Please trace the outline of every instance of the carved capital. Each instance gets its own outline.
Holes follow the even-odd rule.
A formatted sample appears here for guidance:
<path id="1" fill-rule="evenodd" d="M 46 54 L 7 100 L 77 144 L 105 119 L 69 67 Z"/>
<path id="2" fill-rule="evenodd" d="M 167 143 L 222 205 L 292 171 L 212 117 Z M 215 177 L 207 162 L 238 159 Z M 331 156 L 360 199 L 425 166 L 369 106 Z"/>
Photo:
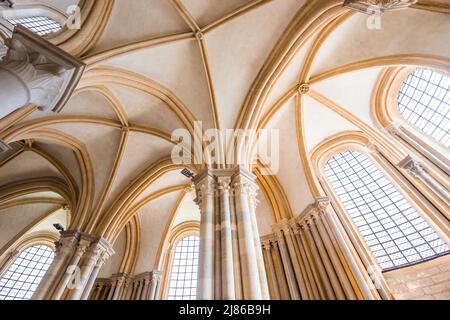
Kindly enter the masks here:
<path id="1" fill-rule="evenodd" d="M 57 47 L 48 42 L 22 26 L 16 26 L 13 33 L 12 38 L 8 39 L 5 43 L 8 49 L 6 54 L 0 63 L 0 71 L 16 79 L 22 85 L 14 87 L 20 92 L 13 93 L 24 98 L 19 101 L 24 105 L 16 105 L 15 108 L 19 108 L 31 103 L 35 105 L 41 110 L 59 112 L 63 107 L 72 94 L 78 83 L 85 68 L 84 64 Z"/>
<path id="2" fill-rule="evenodd" d="M 2 140 L 0 138 L 0 154 L 8 151 L 12 150 L 11 146 Z"/>
<path id="3" fill-rule="evenodd" d="M 374 14 L 374 11 L 378 10 L 381 13 L 387 11 L 395 10 L 399 9 L 406 8 L 416 3 L 419 0 L 344 0 L 344 6 L 358 11 L 363 13 L 370 14 Z"/>
<path id="4" fill-rule="evenodd" d="M 409 155 L 397 165 L 399 166 L 399 167 L 405 170 L 412 175 L 417 178 L 422 176 L 427 173 L 426 172 L 421 163 L 410 156 Z"/>

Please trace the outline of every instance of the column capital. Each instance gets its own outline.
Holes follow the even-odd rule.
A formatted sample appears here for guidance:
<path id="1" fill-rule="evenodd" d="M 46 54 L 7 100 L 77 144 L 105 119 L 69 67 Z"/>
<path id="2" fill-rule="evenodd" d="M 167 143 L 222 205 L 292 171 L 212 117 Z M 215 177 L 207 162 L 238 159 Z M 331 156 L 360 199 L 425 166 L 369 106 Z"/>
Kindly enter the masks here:
<path id="1" fill-rule="evenodd" d="M 12 150 L 12 147 L 8 144 L 2 140 L 0 138 L 0 154 L 8 151 Z"/>
<path id="2" fill-rule="evenodd" d="M 419 177 L 426 173 L 422 163 L 408 155 L 406 158 L 401 161 L 398 165 L 398 167 L 405 170 L 415 177 Z"/>
<path id="3" fill-rule="evenodd" d="M 61 111 L 75 89 L 85 69 L 85 64 L 73 57 L 69 54 L 22 26 L 16 26 L 14 30 L 11 38 L 7 39 L 5 43 L 8 49 L 7 53 L 0 63 L 0 69 L 10 73 L 19 79 L 27 87 L 28 102 L 21 106 L 15 106 L 18 108 L 22 107 L 29 103 L 33 104 L 43 111 L 52 111 L 57 112 Z"/>
<path id="4" fill-rule="evenodd" d="M 401 131 L 401 129 L 400 125 L 395 123 L 392 123 L 385 127 L 385 131 L 393 135 L 399 135 Z"/>
<path id="5" fill-rule="evenodd" d="M 416 3 L 419 0 L 344 0 L 344 7 L 346 7 L 363 13 L 370 14 L 375 14 L 377 9 L 381 13 L 388 11 L 406 8 Z"/>
<path id="6" fill-rule="evenodd" d="M 154 281 L 160 281 L 162 277 L 162 272 L 158 270 L 153 270 L 151 273 L 151 280 Z"/>
<path id="7" fill-rule="evenodd" d="M 379 154 L 380 152 L 380 150 L 376 143 L 372 142 L 374 141 L 369 141 L 365 147 L 368 152 L 368 153 L 373 154 Z"/>

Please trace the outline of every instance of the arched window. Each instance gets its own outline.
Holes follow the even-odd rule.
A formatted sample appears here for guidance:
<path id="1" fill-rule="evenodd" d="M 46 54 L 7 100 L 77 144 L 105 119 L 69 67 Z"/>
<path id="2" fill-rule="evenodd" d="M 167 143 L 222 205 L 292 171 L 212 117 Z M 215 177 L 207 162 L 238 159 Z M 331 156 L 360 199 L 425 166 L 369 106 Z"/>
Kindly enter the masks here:
<path id="1" fill-rule="evenodd" d="M 22 251 L 0 280 L 0 300 L 29 300 L 32 296 L 54 258 L 54 252 L 50 247 L 43 245 L 29 247 L 23 251 Z"/>
<path id="2" fill-rule="evenodd" d="M 8 22 L 15 26 L 17 25 L 21 25 L 25 27 L 31 31 L 41 36 L 43 36 L 61 30 L 61 24 L 49 17 L 43 16 L 31 16 L 27 17 L 23 17 L 14 19 L 8 19 Z"/>
<path id="3" fill-rule="evenodd" d="M 450 147 L 450 77 L 444 75 L 429 69 L 418 69 L 409 75 L 403 84 L 398 97 L 398 108 L 401 115 L 407 122 L 421 131 L 447 147 Z"/>
<path id="4" fill-rule="evenodd" d="M 198 266 L 199 244 L 199 236 L 187 236 L 178 242 L 174 250 L 171 271 L 168 294 L 168 300 L 196 300 Z"/>
<path id="5" fill-rule="evenodd" d="M 449 253 L 449 247 L 442 241 L 438 235 L 419 214 L 416 210 L 368 157 L 362 153 L 351 151 L 347 151 L 334 156 L 325 166 L 325 175 L 345 208 L 348 212 L 359 232 L 364 238 L 381 268 L 385 271 L 396 269 L 438 257 Z"/>

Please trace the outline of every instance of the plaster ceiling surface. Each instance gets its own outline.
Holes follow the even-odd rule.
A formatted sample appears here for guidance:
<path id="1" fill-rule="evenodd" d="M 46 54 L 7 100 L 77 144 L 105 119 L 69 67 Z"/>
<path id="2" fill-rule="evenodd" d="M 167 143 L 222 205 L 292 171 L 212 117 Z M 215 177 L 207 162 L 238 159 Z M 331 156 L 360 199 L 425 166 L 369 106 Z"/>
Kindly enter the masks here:
<path id="1" fill-rule="evenodd" d="M 109 186 L 103 211 L 93 213 L 100 216 L 141 173 L 171 153 L 173 144 L 159 136 L 149 134 L 149 130 L 157 129 L 161 135 L 170 136 L 174 129 L 184 128 L 189 120 L 202 120 L 204 128 L 233 129 L 244 110 L 247 98 L 259 88 L 262 70 L 278 57 L 274 53 L 291 22 L 303 13 L 302 7 L 310 2 L 299 0 L 246 1 L 240 0 L 140 0 L 124 1 L 120 0 L 115 3 L 105 29 L 96 44 L 83 59 L 89 64 L 78 93 L 73 96 L 61 114 L 36 112 L 18 123 L 19 127 L 39 118 L 41 122 L 29 137 L 60 161 L 80 187 L 83 175 L 79 166 L 81 150 L 86 153 L 92 168 L 94 188 L 94 206 L 101 198 L 102 192 Z M 441 56 L 450 56 L 450 19 L 445 15 L 424 10 L 408 9 L 383 15 L 383 29 L 367 30 L 366 16 L 359 14 L 349 16 L 325 38 L 312 62 L 312 77 L 342 66 L 368 59 L 397 55 L 431 54 Z M 302 100 L 304 124 L 301 128 L 296 121 L 296 96 L 285 102 L 267 121 L 267 128 L 280 130 L 280 169 L 276 176 L 295 216 L 315 201 L 306 179 L 305 165 L 299 156 L 303 149 L 309 151 L 322 141 L 339 132 L 360 129 L 306 95 Z M 313 84 L 312 89 L 337 104 L 357 119 L 373 127 L 370 110 L 370 103 L 382 66 L 334 76 Z M 148 203 L 140 212 L 143 234 L 138 271 L 147 271 L 154 262 L 164 229 L 182 189 Z M 305 66 L 305 60 L 323 28 L 318 28 L 293 55 L 273 83 L 260 110 L 263 115 L 296 84 Z M 28 151 L 1 165 L 0 170 L 0 185 L 29 177 L 62 176 L 54 166 L 34 153 Z M 139 200 L 157 191 L 190 183 L 177 170 L 162 176 L 139 195 Z M 72 147 L 79 151 L 76 157 L 71 148 L 58 142 L 40 137 L 39 131 L 55 129 L 60 138 L 68 137 L 74 140 Z M 262 233 L 270 233 L 269 204 L 263 199 L 257 215 Z M 118 73 L 133 81 L 111 80 L 111 76 L 99 77 L 95 72 Z M 197 40 L 192 21 L 201 28 L 203 38 Z M 13 151 L 0 156 L 0 163 L 20 147 L 16 144 Z M 299 144 L 297 132 L 303 133 L 306 146 Z M 147 133 L 137 132 L 136 127 L 147 130 Z M 117 109 L 123 111 L 120 119 Z M 115 112 L 113 101 L 117 103 Z"/>
<path id="2" fill-rule="evenodd" d="M 44 158 L 37 154 L 31 151 L 25 151 L 3 166 L 0 171 L 0 180 L 3 185 L 14 182 L 22 181 L 24 180 L 42 177 L 61 177 L 61 175 L 57 169 L 49 162 Z"/>
<path id="3" fill-rule="evenodd" d="M 283 187 L 293 212 L 296 215 L 300 214 L 308 205 L 314 201 L 311 193 L 307 185 L 298 147 L 295 120 L 295 109 L 294 98 L 285 103 L 287 104 L 272 118 L 267 127 L 268 130 L 274 129 L 278 129 L 280 137 L 279 169 L 276 176 Z M 286 171 L 284 168 L 290 168 Z"/>
<path id="4" fill-rule="evenodd" d="M 334 102 L 338 105 L 346 110 L 356 117 L 372 127 L 376 126 L 372 113 L 372 108 L 374 89 L 378 81 L 383 68 L 372 68 L 354 72 L 346 73 L 318 83 L 313 86 L 314 89 Z M 307 132 L 310 130 L 304 130 Z M 318 122 L 310 122 L 314 123 Z"/>
<path id="5" fill-rule="evenodd" d="M 172 229 L 181 224 L 185 222 L 196 221 L 200 222 L 200 211 L 198 207 L 194 201 L 194 197 L 192 193 L 186 193 L 181 202 L 177 211 L 174 219 L 172 223 L 171 228 Z"/>
<path id="6" fill-rule="evenodd" d="M 153 270 L 153 266 L 158 262 L 156 260 L 159 247 L 164 241 L 163 236 L 167 226 L 170 221 L 170 217 L 175 209 L 181 192 L 173 192 L 166 195 L 151 202 L 142 208 L 139 213 L 139 217 L 141 222 L 141 232 L 140 255 L 136 267 L 136 274 L 148 271 L 149 270 Z"/>
<path id="7" fill-rule="evenodd" d="M 315 147 L 326 139 L 330 137 L 346 131 L 356 131 L 360 130 L 356 126 L 315 100 L 309 97 L 305 97 L 303 101 L 304 127 L 304 131 L 307 150 L 309 152 Z M 316 124 L 320 123 L 320 125 Z"/>
<path id="8" fill-rule="evenodd" d="M 381 29 L 370 30 L 367 26 L 367 15 L 358 12 L 339 26 L 330 36 L 316 57 L 313 67 L 313 74 L 318 74 L 340 66 L 360 61 L 382 57 L 405 54 L 436 54 L 442 56 L 449 56 L 450 52 L 449 36 L 450 20 L 446 14 L 429 12 L 423 10 L 407 9 L 384 14 L 381 18 Z"/>
<path id="9" fill-rule="evenodd" d="M 115 253 L 111 258 L 107 260 L 105 264 L 101 269 L 98 276 L 100 278 L 110 278 L 114 274 L 118 273 L 120 266 L 125 254 L 126 248 L 126 232 L 124 228 L 123 231 L 119 235 L 114 244 L 113 249 Z"/>
<path id="10" fill-rule="evenodd" d="M 192 183 L 190 179 L 187 178 L 181 174 L 180 170 L 175 170 L 167 173 L 157 179 L 153 182 L 151 186 L 136 199 L 135 203 L 137 203 L 149 196 L 159 191 L 175 186 L 188 186 Z"/>
<path id="11" fill-rule="evenodd" d="M 39 219 L 44 219 L 55 210 L 55 205 L 49 204 L 32 204 L 28 205 L 18 206 L 4 210 L 0 210 L 0 250 L 10 241 L 15 237 L 29 231 L 34 225 L 39 223 Z"/>
<path id="12" fill-rule="evenodd" d="M 67 217 L 67 212 L 64 210 L 60 209 L 50 215 L 37 224 L 37 225 L 29 230 L 28 234 L 30 234 L 38 232 L 51 232 L 56 234 L 57 235 L 58 233 L 56 229 L 54 228 L 54 224 L 59 224 L 64 228 L 66 229 L 68 224 Z"/>

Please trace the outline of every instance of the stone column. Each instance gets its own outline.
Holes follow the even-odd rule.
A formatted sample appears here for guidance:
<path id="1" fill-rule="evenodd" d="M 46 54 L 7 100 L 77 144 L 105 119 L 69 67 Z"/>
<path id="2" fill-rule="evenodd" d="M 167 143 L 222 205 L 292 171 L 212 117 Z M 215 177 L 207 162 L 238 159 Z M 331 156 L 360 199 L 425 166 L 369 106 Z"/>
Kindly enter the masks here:
<path id="1" fill-rule="evenodd" d="M 151 281 L 149 293 L 149 300 L 157 300 L 157 293 L 158 291 L 162 273 L 160 271 L 154 270 L 151 274 Z"/>
<path id="2" fill-rule="evenodd" d="M 290 294 L 292 300 L 300 300 L 301 298 L 297 282 L 295 276 L 292 263 L 290 259 L 289 253 L 284 236 L 282 229 L 278 229 L 275 233 L 276 234 L 281 255 L 282 263 L 283 265 Z"/>
<path id="3" fill-rule="evenodd" d="M 81 234 L 82 239 L 92 242 L 80 261 L 79 268 L 80 283 L 74 288 L 69 290 L 67 297 L 68 300 L 78 300 L 83 297 L 86 299 L 102 265 L 114 252 L 111 246 L 106 241 L 101 238 L 96 238 L 86 234 Z M 83 295 L 86 289 L 87 293 Z"/>
<path id="4" fill-rule="evenodd" d="M 100 254 L 93 270 L 89 277 L 89 279 L 85 286 L 83 293 L 81 297 L 81 300 L 86 300 L 88 299 L 93 286 L 101 269 L 106 261 L 109 257 L 109 253 L 103 250 Z"/>
<path id="5" fill-rule="evenodd" d="M 73 272 L 72 268 L 76 267 L 80 261 L 81 258 L 85 253 L 90 243 L 89 241 L 84 240 L 80 240 L 80 242 L 78 243 L 76 251 L 71 260 L 58 286 L 52 296 L 52 300 L 60 300 L 73 276 Z"/>
<path id="6" fill-rule="evenodd" d="M 307 279 L 305 279 L 306 285 L 308 289 L 309 295 L 311 299 L 316 300 L 320 299 L 320 295 L 316 284 L 316 280 L 309 261 L 308 256 L 305 249 L 304 244 L 301 239 L 299 227 L 294 219 L 290 223 L 292 228 L 299 252 L 301 261 L 304 266 Z"/>
<path id="7" fill-rule="evenodd" d="M 235 193 L 235 199 L 238 233 L 242 278 L 244 300 L 258 300 L 262 299 L 262 289 L 259 274 L 256 250 L 261 250 L 259 246 L 255 248 L 252 220 L 249 205 L 250 182 L 240 174 L 235 176 L 232 182 Z"/>
<path id="8" fill-rule="evenodd" d="M 264 255 L 267 268 L 267 274 L 270 280 L 269 281 L 270 286 L 272 294 L 272 299 L 275 300 L 280 300 L 280 295 L 277 278 L 276 277 L 276 273 L 272 257 L 271 250 L 271 245 L 270 240 L 263 240 L 262 243 L 263 251 L 263 255 Z"/>
<path id="9" fill-rule="evenodd" d="M 56 245 L 55 257 L 52 263 L 44 276 L 41 281 L 32 297 L 33 300 L 45 300 L 50 298 L 52 293 L 53 288 L 57 287 L 59 278 L 62 272 L 66 273 L 67 267 L 67 262 L 72 256 L 78 244 L 81 235 L 77 232 L 70 231 L 66 231 L 61 234 L 61 238 Z"/>
<path id="10" fill-rule="evenodd" d="M 250 214 L 252 225 L 253 232 L 254 236 L 254 244 L 256 249 L 256 253 L 259 275 L 261 285 L 262 297 L 263 300 L 270 300 L 270 296 L 268 283 L 266 271 L 264 262 L 263 251 L 259 249 L 260 248 L 260 235 L 257 222 L 256 215 L 256 211 L 258 203 L 257 196 L 257 189 L 255 185 L 250 187 L 249 200 Z"/>
<path id="11" fill-rule="evenodd" d="M 197 198 L 196 200 L 201 212 L 200 241 L 199 266 L 198 275 L 197 298 L 200 300 L 214 300 L 214 286 L 215 244 L 215 221 L 214 186 L 213 176 L 211 176 L 209 171 L 205 171 L 203 175 L 198 177 L 196 183 Z"/>
<path id="12" fill-rule="evenodd" d="M 402 169 L 406 170 L 409 173 L 415 178 L 423 183 L 432 190 L 442 199 L 450 206 L 450 197 L 448 191 L 444 188 L 432 178 L 424 168 L 423 164 L 409 156 L 408 155 L 405 159 L 400 162 L 398 166 Z"/>
<path id="13" fill-rule="evenodd" d="M 268 298 L 268 288 L 261 248 L 258 238 L 255 213 L 251 196 L 252 191 L 257 189 L 254 176 L 240 167 L 233 169 L 224 169 L 206 170 L 194 178 L 197 195 L 197 202 L 200 208 L 202 217 L 200 235 L 200 244 L 198 294 L 198 299 L 259 299 Z"/>
<path id="14" fill-rule="evenodd" d="M 138 281 L 138 285 L 137 289 L 136 296 L 135 300 L 142 300 L 141 298 L 144 285 L 144 281 L 145 280 L 141 279 L 139 280 Z"/>
<path id="15" fill-rule="evenodd" d="M 221 239 L 221 273 L 224 275 L 221 280 L 222 296 L 223 300 L 235 300 L 235 287 L 233 259 L 233 250 L 232 235 L 231 222 L 230 199 L 230 177 L 220 177 L 218 183 L 220 201 Z"/>
<path id="16" fill-rule="evenodd" d="M 112 297 L 112 300 L 118 300 L 120 297 L 121 291 L 122 293 L 122 288 L 125 282 L 125 278 L 122 274 L 121 276 L 117 277 L 116 282 L 116 287 L 114 293 Z"/>

